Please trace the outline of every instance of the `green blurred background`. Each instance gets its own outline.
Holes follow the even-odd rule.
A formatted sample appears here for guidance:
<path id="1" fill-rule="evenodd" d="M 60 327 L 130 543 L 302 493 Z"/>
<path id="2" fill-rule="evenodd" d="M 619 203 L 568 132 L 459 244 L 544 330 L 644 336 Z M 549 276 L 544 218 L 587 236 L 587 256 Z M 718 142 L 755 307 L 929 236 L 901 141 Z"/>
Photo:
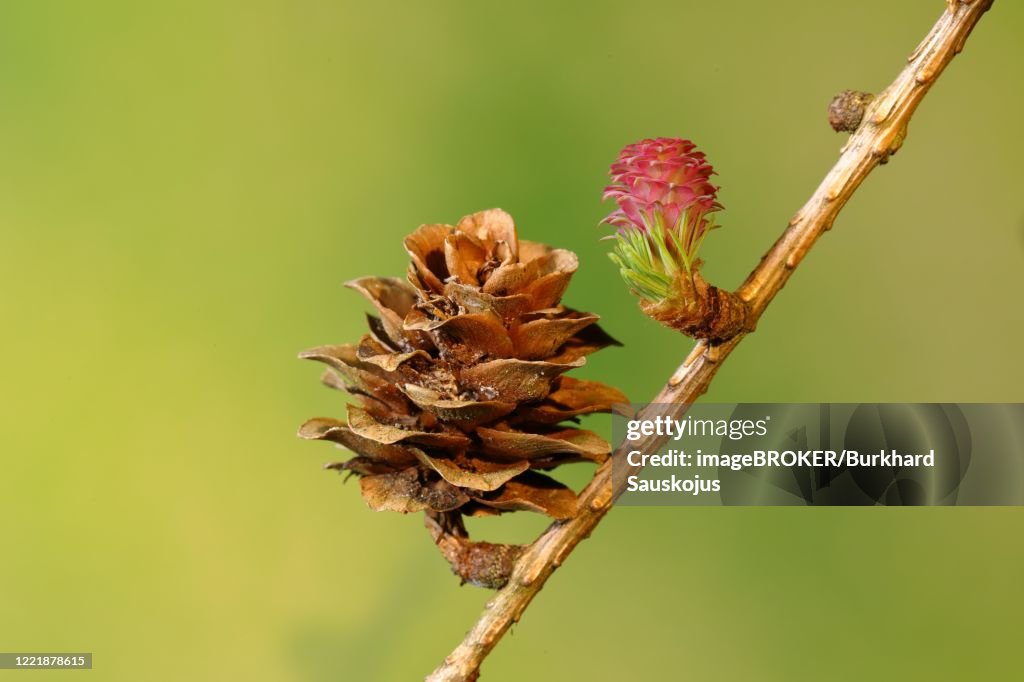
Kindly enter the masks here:
<path id="1" fill-rule="evenodd" d="M 163 3 L 8 0 L 0 4 L 0 378 L 4 390 L 0 421 L 0 650 L 94 651 L 92 673 L 37 673 L 32 679 L 411 680 L 430 672 L 476 617 L 488 593 L 457 584 L 416 517 L 369 513 L 354 486 L 318 467 L 337 455 L 325 444 L 297 441 L 294 430 L 308 416 L 342 414 L 342 398 L 318 384 L 319 368 L 294 359 L 301 348 L 359 338 L 367 305 L 340 283 L 357 275 L 404 273 L 403 235 L 423 222 L 451 222 L 475 210 L 501 205 L 516 217 L 521 236 L 575 249 L 582 263 L 567 302 L 599 313 L 625 347 L 599 353 L 578 375 L 616 383 L 638 402 L 652 396 L 689 345 L 640 315 L 598 241 L 606 167 L 624 144 L 649 135 L 696 139 L 718 170 L 725 227 L 705 243 L 706 273 L 721 286 L 737 285 L 830 168 L 843 141 L 825 123 L 825 106 L 840 88 L 883 88 L 942 11 L 944 0 L 586 3 L 215 1 Z M 485 679 L 727 679 L 732 680 L 1009 679 L 1019 665 L 1023 509 L 623 508 L 615 511 L 560 571 L 484 667 Z M 722 401 L 1020 401 L 1024 232 L 1022 4 L 1000 0 L 918 111 L 903 151 L 871 177 L 716 380 L 707 398 Z M 476 536 L 523 541 L 544 527 L 541 519 L 521 514 L 472 525 Z"/>

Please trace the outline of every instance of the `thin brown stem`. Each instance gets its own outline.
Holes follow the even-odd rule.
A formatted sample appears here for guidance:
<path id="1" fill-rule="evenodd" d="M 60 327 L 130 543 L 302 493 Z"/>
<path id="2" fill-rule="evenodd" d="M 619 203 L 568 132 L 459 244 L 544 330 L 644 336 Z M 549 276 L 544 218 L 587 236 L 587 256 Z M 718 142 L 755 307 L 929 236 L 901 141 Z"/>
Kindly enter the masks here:
<path id="1" fill-rule="evenodd" d="M 806 204 L 794 215 L 787 228 L 736 293 L 747 302 L 755 323 L 820 236 L 831 227 L 838 213 L 870 172 L 896 152 L 904 139 L 908 122 L 925 94 L 954 56 L 959 52 L 974 27 L 993 0 L 947 0 L 949 6 L 894 81 L 868 105 L 859 128 L 851 135 L 838 160 Z M 612 477 L 612 459 L 600 466 L 579 499 L 579 511 L 573 518 L 553 523 L 518 559 L 508 584 L 489 601 L 483 614 L 458 646 L 427 679 L 432 682 L 477 680 L 480 665 L 505 633 L 519 618 L 550 576 L 582 539 L 587 538 L 623 491 L 625 476 Z M 658 404 L 672 404 L 665 413 L 678 419 L 707 388 L 722 362 L 742 340 L 743 334 L 720 343 L 699 342 L 640 418 L 653 417 Z M 631 444 L 629 448 L 647 450 L 659 447 L 665 438 L 652 436 L 645 442 Z M 612 457 L 622 457 L 621 447 Z"/>

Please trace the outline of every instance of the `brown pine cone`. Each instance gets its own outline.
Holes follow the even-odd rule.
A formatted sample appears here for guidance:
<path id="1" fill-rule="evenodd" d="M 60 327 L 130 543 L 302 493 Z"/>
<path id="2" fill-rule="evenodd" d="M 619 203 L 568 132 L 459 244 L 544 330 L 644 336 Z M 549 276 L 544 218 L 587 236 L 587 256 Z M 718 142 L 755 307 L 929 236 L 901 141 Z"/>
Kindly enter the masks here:
<path id="1" fill-rule="evenodd" d="M 599 328 L 596 315 L 575 311 L 558 304 L 579 262 L 572 252 L 518 239 L 511 216 L 497 208 L 465 217 L 456 225 L 424 225 L 404 240 L 412 260 L 407 279 L 366 277 L 347 283 L 374 304 L 379 316 L 369 316 L 369 331 L 357 345 L 321 346 L 299 356 L 330 365 L 322 379 L 328 386 L 349 392 L 358 404 L 348 406 L 347 420 L 314 417 L 299 429 L 302 438 L 334 441 L 357 455 L 327 467 L 359 475 L 363 496 L 372 510 L 425 511 L 437 542 L 462 579 L 495 588 L 503 582 L 491 566 L 486 577 L 452 559 L 455 554 L 472 554 L 480 564 L 480 547 L 471 549 L 459 515 L 490 515 L 524 509 L 563 519 L 575 514 L 577 501 L 574 491 L 541 472 L 568 462 L 606 460 L 611 446 L 594 432 L 560 424 L 588 413 L 609 412 L 613 403 L 628 402 L 622 392 L 601 383 L 563 376 L 568 370 L 583 366 L 587 355 L 616 342 Z M 486 545 L 505 559 L 518 553 L 505 545 Z"/>

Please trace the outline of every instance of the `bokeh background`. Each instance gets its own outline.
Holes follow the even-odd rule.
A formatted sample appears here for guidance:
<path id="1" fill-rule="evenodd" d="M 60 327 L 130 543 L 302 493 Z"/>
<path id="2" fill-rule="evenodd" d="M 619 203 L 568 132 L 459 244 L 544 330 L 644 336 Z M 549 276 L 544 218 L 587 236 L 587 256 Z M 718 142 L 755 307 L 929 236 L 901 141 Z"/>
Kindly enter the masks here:
<path id="1" fill-rule="evenodd" d="M 358 275 L 403 273 L 402 236 L 423 222 L 451 222 L 475 210 L 501 205 L 516 217 L 521 236 L 575 249 L 583 263 L 566 300 L 599 314 L 625 347 L 601 352 L 578 375 L 617 383 L 637 402 L 652 396 L 690 344 L 640 316 L 599 242 L 605 169 L 622 145 L 648 135 L 686 136 L 698 141 L 718 170 L 725 227 L 705 243 L 708 277 L 722 286 L 737 286 L 830 167 L 843 140 L 825 124 L 825 105 L 840 88 L 880 89 L 890 81 L 945 6 L 944 0 L 649 2 L 455 2 L 186 1 L 165 3 L 8 0 L 0 9 L 0 650 L 93 650 L 92 673 L 35 673 L 34 680 L 83 675 L 102 680 L 411 680 L 426 674 L 464 634 L 488 593 L 456 584 L 416 517 L 370 513 L 352 485 L 318 468 L 337 454 L 293 435 L 306 416 L 342 414 L 342 397 L 318 385 L 319 367 L 294 359 L 301 348 L 359 338 L 367 305 L 340 283 Z M 615 511 L 559 572 L 484 667 L 485 679 L 731 679 L 735 680 L 1010 679 L 1019 665 L 1024 509 L 623 508 Z M 999 0 L 919 110 L 903 150 L 866 182 L 749 338 L 722 369 L 707 399 L 723 401 L 1022 401 L 1024 206 L 1021 132 L 1024 4 Z M 471 527 L 480 538 L 526 541 L 544 520 L 519 514 Z M 568 479 L 580 485 L 590 472 L 581 466 Z"/>

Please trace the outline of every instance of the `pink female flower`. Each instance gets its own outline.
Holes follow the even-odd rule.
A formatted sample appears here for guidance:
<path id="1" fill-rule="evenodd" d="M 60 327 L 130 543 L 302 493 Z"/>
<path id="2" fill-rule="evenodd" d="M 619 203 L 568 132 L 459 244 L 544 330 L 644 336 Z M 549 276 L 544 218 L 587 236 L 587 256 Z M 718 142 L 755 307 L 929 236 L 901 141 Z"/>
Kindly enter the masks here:
<path id="1" fill-rule="evenodd" d="M 625 147 L 610 168 L 612 183 L 605 189 L 604 199 L 613 198 L 619 207 L 603 221 L 617 227 L 617 247 L 611 256 L 619 265 L 628 284 L 642 297 L 652 301 L 668 297 L 671 284 L 680 269 L 691 279 L 697 264 L 697 252 L 707 232 L 715 227 L 712 214 L 723 207 L 716 200 L 717 187 L 709 182 L 714 170 L 692 141 L 675 138 L 645 139 Z"/>

